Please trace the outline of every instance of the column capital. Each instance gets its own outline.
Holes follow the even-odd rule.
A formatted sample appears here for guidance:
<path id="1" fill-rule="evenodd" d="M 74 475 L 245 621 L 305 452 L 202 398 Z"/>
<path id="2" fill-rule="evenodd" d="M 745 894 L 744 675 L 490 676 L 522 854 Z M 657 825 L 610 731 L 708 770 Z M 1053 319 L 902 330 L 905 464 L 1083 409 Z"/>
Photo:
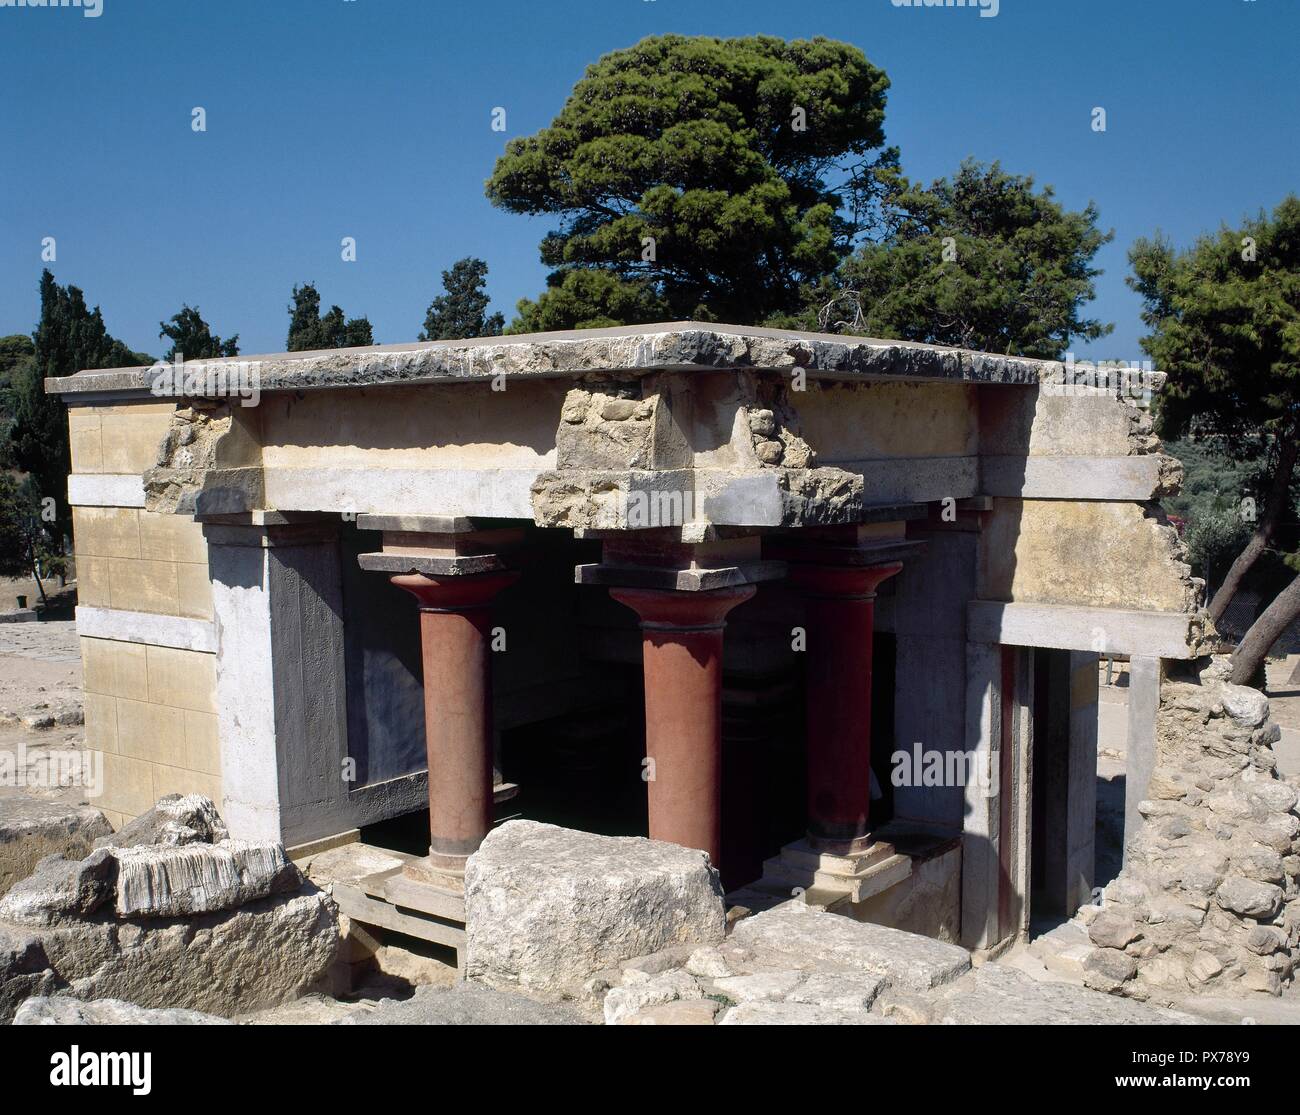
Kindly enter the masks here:
<path id="1" fill-rule="evenodd" d="M 389 577 L 391 584 L 406 591 L 416 598 L 421 611 L 448 612 L 462 612 L 487 607 L 497 594 L 517 581 L 520 574 L 513 570 L 500 570 L 494 572 L 471 574 L 437 575 L 415 572 L 403 573 Z"/>
<path id="2" fill-rule="evenodd" d="M 876 565 L 826 565 L 791 563 L 788 576 L 789 582 L 805 596 L 869 600 L 875 597 L 878 586 L 885 580 L 902 570 L 902 561 L 892 561 Z"/>
<path id="3" fill-rule="evenodd" d="M 610 588 L 610 597 L 637 612 L 643 630 L 667 629 L 690 630 L 722 629 L 725 625 L 725 617 L 736 606 L 751 598 L 756 592 L 755 585 L 742 585 L 711 590 L 699 591 L 622 587 Z"/>

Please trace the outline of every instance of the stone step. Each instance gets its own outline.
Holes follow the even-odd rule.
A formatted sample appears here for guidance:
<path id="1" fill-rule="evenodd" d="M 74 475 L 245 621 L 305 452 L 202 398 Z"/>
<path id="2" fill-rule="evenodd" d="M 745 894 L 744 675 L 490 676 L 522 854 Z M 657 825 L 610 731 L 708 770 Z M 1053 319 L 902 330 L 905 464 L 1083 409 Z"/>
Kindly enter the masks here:
<path id="1" fill-rule="evenodd" d="M 844 895 L 848 901 L 855 903 L 861 902 L 908 878 L 911 873 L 911 857 L 894 854 L 872 863 L 860 872 L 844 873 L 828 870 L 812 870 L 802 864 L 789 862 L 783 855 L 764 861 L 763 881 L 792 888 L 799 887 L 806 891 L 813 889 Z"/>
<path id="2" fill-rule="evenodd" d="M 455 949 L 457 966 L 463 969 L 462 958 L 465 942 L 464 926 L 433 915 L 410 911 L 368 894 L 358 886 L 335 882 L 332 896 L 343 914 L 363 924 L 377 926 Z"/>

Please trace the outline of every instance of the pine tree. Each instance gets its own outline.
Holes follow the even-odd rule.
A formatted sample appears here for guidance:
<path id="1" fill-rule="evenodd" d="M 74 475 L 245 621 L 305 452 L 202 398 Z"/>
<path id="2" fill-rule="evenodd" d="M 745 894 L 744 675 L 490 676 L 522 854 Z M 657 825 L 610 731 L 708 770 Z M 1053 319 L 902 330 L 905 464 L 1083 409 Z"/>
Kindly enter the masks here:
<path id="1" fill-rule="evenodd" d="M 320 296 L 313 283 L 294 287 L 292 295 L 293 302 L 288 311 L 291 319 L 287 342 L 287 351 L 306 351 L 374 345 L 372 326 L 367 317 L 346 319 L 343 310 L 335 304 L 325 315 L 320 315 Z"/>
<path id="2" fill-rule="evenodd" d="M 238 356 L 238 334 L 226 340 L 214 335 L 196 307 L 186 305 L 167 322 L 160 322 L 160 336 L 168 339 L 173 343 L 163 359 L 170 361 L 175 360 L 178 354 L 189 360 L 197 360 Z"/>
<path id="3" fill-rule="evenodd" d="M 505 324 L 501 313 L 486 314 L 490 299 L 485 290 L 488 267 L 482 259 L 467 257 L 455 262 L 451 269 L 442 271 L 442 280 L 445 293 L 434 298 L 427 310 L 424 328 L 418 337 L 422 341 L 469 338 L 500 335 Z"/>

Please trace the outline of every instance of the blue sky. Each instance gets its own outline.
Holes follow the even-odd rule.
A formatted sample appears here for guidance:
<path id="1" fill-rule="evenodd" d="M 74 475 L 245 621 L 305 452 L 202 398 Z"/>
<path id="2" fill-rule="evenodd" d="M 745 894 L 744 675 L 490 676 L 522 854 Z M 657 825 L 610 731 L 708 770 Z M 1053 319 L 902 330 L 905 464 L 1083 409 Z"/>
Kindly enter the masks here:
<path id="1" fill-rule="evenodd" d="M 56 274 L 102 307 L 110 331 L 138 350 L 160 353 L 157 323 L 188 301 L 224 336 L 238 331 L 245 354 L 284 349 L 289 293 L 295 282 L 315 281 L 325 302 L 371 318 L 380 343 L 415 340 L 442 270 L 466 254 L 487 259 L 494 306 L 511 318 L 516 300 L 543 289 L 537 244 L 549 223 L 492 210 L 481 189 L 506 138 L 546 126 L 585 67 L 600 55 L 656 33 L 838 38 L 857 45 L 892 78 L 885 126 L 911 177 L 949 175 L 968 154 L 1051 184 L 1071 208 L 1094 200 L 1117 239 L 1103 251 L 1093 315 L 1116 324 L 1114 335 L 1077 352 L 1138 359 L 1139 303 L 1124 284 L 1126 246 L 1159 227 L 1180 243 L 1300 190 L 1300 2 L 1290 0 L 1000 0 L 995 18 L 971 9 L 897 9 L 890 0 L 508 0 L 105 0 L 98 19 L 77 11 L 0 7 L 0 332 L 29 332 L 36 316 L 42 237 L 57 238 Z M 508 110 L 505 136 L 489 127 L 495 106 Z M 340 260 L 343 236 L 357 238 L 357 261 Z M 207 133 L 190 129 L 195 105 L 207 110 Z M 1095 105 L 1108 111 L 1104 134 L 1090 127 Z"/>

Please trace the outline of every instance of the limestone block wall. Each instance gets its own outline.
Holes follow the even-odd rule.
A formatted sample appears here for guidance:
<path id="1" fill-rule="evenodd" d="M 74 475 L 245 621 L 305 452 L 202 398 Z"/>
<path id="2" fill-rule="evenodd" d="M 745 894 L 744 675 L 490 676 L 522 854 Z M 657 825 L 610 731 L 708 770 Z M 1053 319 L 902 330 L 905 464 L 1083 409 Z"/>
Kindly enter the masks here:
<path id="1" fill-rule="evenodd" d="M 1161 497 L 1176 492 L 1183 478 L 1180 464 L 1164 454 L 1145 408 L 1099 389 L 1066 390 L 1060 384 L 1044 383 L 1038 388 L 981 389 L 979 396 L 981 475 L 983 493 L 994 498 L 983 528 L 978 591 L 982 600 L 1169 613 L 1193 613 L 1199 607 L 1202 584 L 1191 576 L 1183 545 L 1158 505 Z"/>
<path id="2" fill-rule="evenodd" d="M 220 758 L 217 736 L 212 594 L 206 547 L 200 526 L 188 516 L 145 511 L 142 473 L 154 465 L 175 408 L 172 403 L 141 402 L 69 409 L 72 474 L 69 481 L 78 581 L 78 622 L 83 657 L 87 748 L 102 755 L 103 793 L 94 802 L 118 828 L 168 793 L 200 793 L 220 802 Z"/>

